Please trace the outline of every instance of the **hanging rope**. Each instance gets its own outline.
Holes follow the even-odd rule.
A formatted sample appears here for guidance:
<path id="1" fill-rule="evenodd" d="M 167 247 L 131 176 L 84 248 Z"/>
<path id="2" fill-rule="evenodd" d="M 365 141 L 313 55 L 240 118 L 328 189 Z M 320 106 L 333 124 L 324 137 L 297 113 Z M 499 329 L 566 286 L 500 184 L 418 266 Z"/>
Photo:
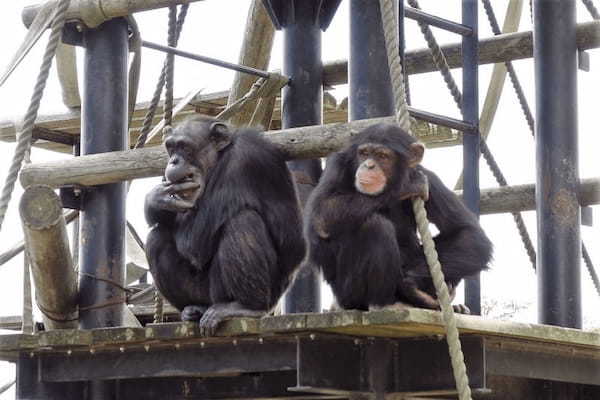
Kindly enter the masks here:
<path id="1" fill-rule="evenodd" d="M 152 122 L 154 118 L 165 82 L 167 73 L 167 60 L 165 60 L 154 92 L 144 119 L 142 128 L 140 134 L 134 147 L 137 148 L 142 148 L 145 144 L 152 127 Z M 175 35 L 175 48 L 180 37 L 190 4 L 183 4 L 180 8 L 179 14 L 177 20 Z"/>
<path id="2" fill-rule="evenodd" d="M 165 90 L 164 115 L 165 125 L 163 129 L 163 139 L 170 135 L 172 129 L 173 107 L 174 74 L 174 67 L 175 55 L 169 52 L 166 57 L 166 69 Z M 170 47 L 175 47 L 177 36 L 176 32 L 177 24 L 177 10 L 176 6 L 169 6 L 169 21 L 168 38 L 167 42 Z"/>
<path id="3" fill-rule="evenodd" d="M 431 53 L 434 62 L 439 69 L 447 85 L 458 108 L 462 113 L 462 95 L 451 73 L 446 58 L 427 24 L 419 22 L 419 25 L 423 33 Z M 513 218 L 527 254 L 534 269 L 536 268 L 536 252 L 521 214 L 516 212 L 510 212 Z M 500 186 L 507 186 L 507 182 L 499 166 L 495 160 L 486 142 L 482 138 L 480 141 L 480 150 L 487 164 L 496 180 Z M 421 9 L 417 0 L 408 0 L 409 5 L 417 9 Z"/>
<path id="4" fill-rule="evenodd" d="M 413 208 L 419 233 L 422 241 L 425 254 L 441 308 L 442 318 L 444 322 L 452 367 L 460 400 L 471 400 L 471 393 L 455 317 L 448 290 L 435 248 L 435 244 L 431 235 L 423 199 L 417 197 L 413 202 Z M 410 123 L 405 95 L 404 78 L 400 62 L 397 23 L 393 0 L 379 0 L 388 59 L 391 81 L 394 94 L 396 109 L 396 119 L 402 129 L 410 133 Z"/>
<path id="5" fill-rule="evenodd" d="M 62 31 L 65 21 L 66 11 L 71 0 L 59 0 L 51 27 L 51 33 L 45 51 L 33 94 L 26 114 L 24 120 L 22 131 L 18 134 L 17 143 L 11 164 L 0 198 L 0 230 L 1 230 L 15 184 L 25 156 L 29 151 L 31 144 L 32 132 L 48 77 L 53 58 L 60 40 Z"/>

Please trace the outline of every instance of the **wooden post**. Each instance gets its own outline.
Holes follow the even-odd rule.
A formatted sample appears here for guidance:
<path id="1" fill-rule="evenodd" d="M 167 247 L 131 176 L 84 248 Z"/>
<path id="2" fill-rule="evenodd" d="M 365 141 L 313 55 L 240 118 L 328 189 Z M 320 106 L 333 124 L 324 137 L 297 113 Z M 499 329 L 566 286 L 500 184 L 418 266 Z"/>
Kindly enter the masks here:
<path id="1" fill-rule="evenodd" d="M 66 228 L 66 223 L 62 211 L 62 206 L 59 198 L 49 186 L 38 185 L 27 188 L 21 199 L 20 206 L 20 213 L 36 291 L 36 299 L 38 306 L 42 312 L 46 329 L 68 329 L 77 327 L 77 278 L 73 268 Z"/>

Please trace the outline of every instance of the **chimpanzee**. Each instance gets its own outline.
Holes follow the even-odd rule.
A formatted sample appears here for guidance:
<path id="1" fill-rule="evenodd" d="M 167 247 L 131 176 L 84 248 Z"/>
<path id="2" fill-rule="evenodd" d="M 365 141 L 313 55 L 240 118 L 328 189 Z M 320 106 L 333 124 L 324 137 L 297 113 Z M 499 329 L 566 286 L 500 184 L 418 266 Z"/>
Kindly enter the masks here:
<path id="1" fill-rule="evenodd" d="M 491 259 L 492 245 L 481 228 L 476 218 L 434 173 L 420 165 L 425 147 L 395 124 L 376 124 L 365 129 L 354 137 L 346 148 L 330 157 L 323 176 L 308 201 L 305 217 L 305 233 L 309 247 L 309 259 L 322 268 L 325 279 L 331 286 L 338 303 L 342 308 L 365 310 L 398 303 L 408 303 L 416 306 L 437 309 L 439 305 L 422 247 L 416 235 L 416 223 L 410 199 L 418 195 L 426 200 L 425 207 L 430 221 L 436 225 L 440 233 L 434 239 L 446 281 L 452 295 L 461 279 L 485 269 Z M 454 310 L 468 312 L 465 306 L 457 306 Z"/>
<path id="2" fill-rule="evenodd" d="M 289 283 L 293 273 L 304 257 L 306 248 L 302 232 L 302 220 L 295 187 L 281 152 L 258 132 L 245 128 L 233 133 L 223 122 L 203 117 L 194 117 L 178 125 L 164 143 L 170 158 L 162 182 L 146 196 L 145 210 L 147 222 L 152 226 L 147 242 L 146 252 L 152 274 L 159 290 L 172 305 L 179 309 L 183 320 L 198 320 L 202 334 L 213 335 L 218 324 L 225 318 L 236 316 L 260 316 L 273 307 Z"/>

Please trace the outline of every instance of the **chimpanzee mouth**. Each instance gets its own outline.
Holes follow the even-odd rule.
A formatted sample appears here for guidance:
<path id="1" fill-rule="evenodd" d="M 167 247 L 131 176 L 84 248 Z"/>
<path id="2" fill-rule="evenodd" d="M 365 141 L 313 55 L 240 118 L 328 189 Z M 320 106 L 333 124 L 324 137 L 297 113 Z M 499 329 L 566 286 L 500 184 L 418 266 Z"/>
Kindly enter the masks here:
<path id="1" fill-rule="evenodd" d="M 204 190 L 204 185 L 200 183 L 196 180 L 192 178 L 186 178 L 176 182 L 171 182 L 172 185 L 182 185 L 188 183 L 199 183 L 199 186 L 180 190 L 172 194 L 172 196 L 189 202 L 195 202 L 200 196 Z"/>

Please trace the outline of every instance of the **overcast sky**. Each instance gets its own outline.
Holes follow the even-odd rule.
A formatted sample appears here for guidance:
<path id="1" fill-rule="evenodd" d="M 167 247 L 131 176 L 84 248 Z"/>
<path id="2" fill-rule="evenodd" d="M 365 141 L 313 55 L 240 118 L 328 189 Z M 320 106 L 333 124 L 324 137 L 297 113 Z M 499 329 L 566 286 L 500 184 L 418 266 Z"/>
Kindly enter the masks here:
<path id="1" fill-rule="evenodd" d="M 482 223 L 495 246 L 495 255 L 491 270 L 482 275 L 482 294 L 485 300 L 514 301 L 527 306 L 514 317 L 518 321 L 536 322 L 536 278 L 509 214 L 482 217 Z M 237 63 L 249 0 L 206 1 L 193 4 L 179 44 L 181 49 Z M 535 179 L 535 147 L 513 90 L 507 81 L 488 143 L 510 184 L 534 183 Z M 590 51 L 592 72 L 578 74 L 579 94 L 579 124 L 580 174 L 582 178 L 599 176 L 600 169 L 597 152 L 600 144 L 598 132 L 599 121 L 600 52 Z M 46 34 L 5 85 L 0 88 L 0 121 L 21 118 L 27 107 L 47 39 Z M 179 98 L 195 87 L 204 87 L 205 93 L 228 89 L 233 78 L 232 72 L 181 58 L 176 61 L 175 94 Z M 418 108 L 459 118 L 459 114 L 438 72 L 411 77 L 411 93 L 413 105 Z M 3 22 L 0 26 L 0 70 L 4 69 L 26 34 L 20 18 L 20 11 L 24 5 L 35 3 L 31 1 L 2 1 L 0 7 Z M 22 302 L 22 258 L 18 257 L 0 268 L 0 315 L 20 315 Z M 348 0 L 342 4 L 330 28 L 323 36 L 323 61 L 348 58 Z M 439 174 L 448 186 L 453 186 L 460 173 L 462 160 L 461 147 L 427 150 L 424 164 Z M 137 14 L 143 39 L 166 44 L 167 15 L 165 10 Z M 152 50 L 144 49 L 139 101 L 149 100 L 162 64 L 163 55 Z M 0 252 L 5 250 L 23 237 L 16 207 L 22 190 L 17 187 L 0 235 Z M 584 328 L 600 327 L 600 303 L 582 262 Z M 147 229 L 142 213 L 143 196 L 155 180 L 145 180 L 134 185 L 128 199 L 128 217 L 145 237 Z M 57 79 L 53 70 L 43 99 L 41 113 L 45 115 L 64 111 Z M 421 0 L 421 5 L 425 10 L 455 21 L 460 21 L 460 1 Z M 532 110 L 535 111 L 534 96 L 533 64 L 530 59 L 514 62 Z M 582 236 L 596 265 L 600 265 L 599 227 L 581 227 Z M 0 142 L 0 183 L 4 181 L 15 146 Z M 425 47 L 425 43 L 415 23 L 407 22 L 407 47 L 411 49 Z M 270 69 L 282 68 L 282 33 L 277 33 Z M 490 65 L 480 68 L 480 104 L 483 104 L 491 72 Z M 35 149 L 32 156 L 33 162 L 59 159 L 66 156 Z M 497 186 L 485 163 L 481 162 L 481 188 Z M 535 213 L 529 212 L 523 214 L 534 244 L 536 240 Z M 532 30 L 529 10 L 526 0 L 519 30 Z M 485 16 L 480 6 L 480 37 L 492 36 Z M 457 36 L 433 29 L 441 43 L 458 42 Z M 499 22 L 503 21 L 507 0 L 493 2 Z M 0 385 L 11 377 L 14 369 L 0 363 Z M 577 2 L 579 23 L 591 20 L 581 3 Z M 340 101 L 347 93 L 347 87 L 341 86 L 331 92 Z M 454 70 L 453 74 L 460 86 L 460 70 Z M 2 398 L 14 398 L 14 391 Z M 82 52 L 78 50 L 80 62 Z"/>

